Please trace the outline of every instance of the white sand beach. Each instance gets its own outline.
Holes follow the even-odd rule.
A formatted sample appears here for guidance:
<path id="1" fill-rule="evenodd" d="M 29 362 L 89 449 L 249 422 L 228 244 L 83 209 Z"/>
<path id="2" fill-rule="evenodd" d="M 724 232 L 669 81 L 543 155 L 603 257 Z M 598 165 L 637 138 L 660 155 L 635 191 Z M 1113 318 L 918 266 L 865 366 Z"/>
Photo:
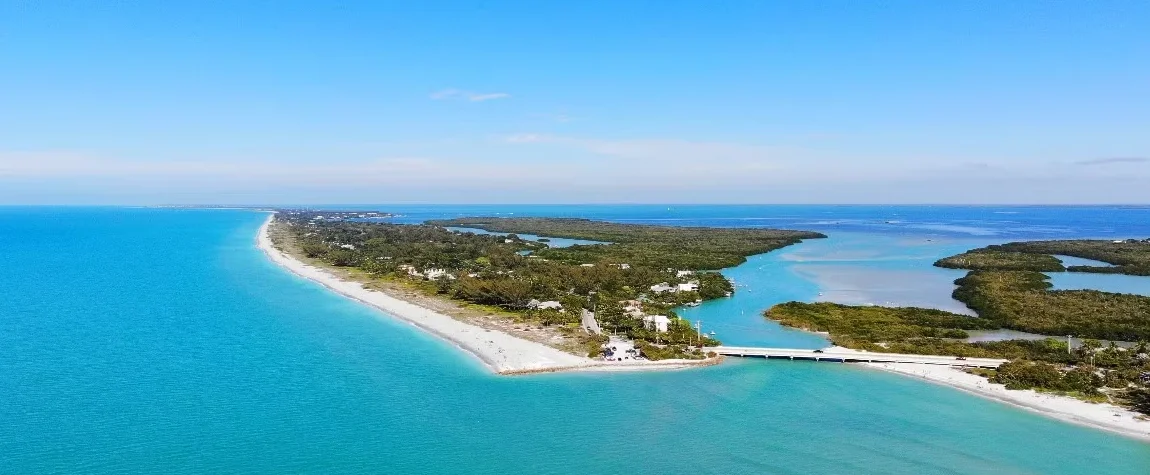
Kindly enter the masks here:
<path id="1" fill-rule="evenodd" d="M 519 374 L 567 371 L 626 371 L 679 369 L 717 363 L 718 359 L 611 362 L 596 360 L 571 354 L 546 345 L 470 324 L 378 291 L 364 288 L 360 283 L 343 279 L 323 269 L 300 262 L 274 247 L 268 232 L 274 214 L 260 228 L 257 240 L 258 246 L 272 261 L 300 276 L 316 282 L 342 295 L 379 309 L 389 316 L 399 319 L 446 340 L 475 357 L 498 374 Z M 953 387 L 979 396 L 1010 404 L 1064 421 L 1093 427 L 1144 440 L 1150 440 L 1150 421 L 1131 411 L 1109 404 L 1095 404 L 1067 397 L 1040 393 L 1028 390 L 1008 390 L 1002 385 L 991 383 L 986 379 L 952 367 L 909 363 L 860 363 L 866 366 Z M 852 351 L 846 348 L 834 347 L 839 350 Z"/>
<path id="2" fill-rule="evenodd" d="M 563 371 L 620 371 L 678 369 L 714 363 L 716 361 L 676 360 L 612 362 L 596 360 L 571 354 L 543 344 L 526 340 L 501 332 L 472 325 L 378 291 L 367 289 L 360 283 L 343 279 L 323 269 L 302 263 L 273 246 L 268 230 L 274 219 L 274 213 L 260 228 L 256 244 L 271 260 L 293 273 L 318 283 L 342 295 L 379 309 L 389 316 L 405 321 L 432 334 L 451 342 L 466 352 L 476 357 L 498 374 L 516 374 Z"/>
<path id="3" fill-rule="evenodd" d="M 1100 403 L 1096 404 L 1068 397 L 1042 393 L 1031 390 L 1007 390 L 1004 385 L 991 383 L 985 378 L 965 372 L 953 367 L 907 363 L 860 363 L 866 366 L 917 378 L 955 388 L 980 396 L 1009 404 L 1056 419 L 1100 429 L 1143 440 L 1150 441 L 1150 420 L 1132 411 L 1110 404 Z"/>

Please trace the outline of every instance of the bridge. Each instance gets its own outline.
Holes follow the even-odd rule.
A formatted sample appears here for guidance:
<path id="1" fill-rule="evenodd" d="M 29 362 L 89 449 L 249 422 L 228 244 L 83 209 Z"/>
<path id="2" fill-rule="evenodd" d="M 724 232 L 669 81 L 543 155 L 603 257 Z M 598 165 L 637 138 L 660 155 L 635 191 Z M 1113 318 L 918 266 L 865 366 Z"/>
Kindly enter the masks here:
<path id="1" fill-rule="evenodd" d="M 854 362 L 883 363 L 911 363 L 969 367 L 995 368 L 1009 360 L 986 358 L 972 358 L 960 359 L 953 356 L 904 354 L 871 352 L 831 348 L 820 350 L 774 348 L 720 346 L 707 348 L 703 351 L 712 352 L 726 356 L 749 357 L 757 357 L 769 359 L 778 359 L 824 361 L 847 363 Z"/>

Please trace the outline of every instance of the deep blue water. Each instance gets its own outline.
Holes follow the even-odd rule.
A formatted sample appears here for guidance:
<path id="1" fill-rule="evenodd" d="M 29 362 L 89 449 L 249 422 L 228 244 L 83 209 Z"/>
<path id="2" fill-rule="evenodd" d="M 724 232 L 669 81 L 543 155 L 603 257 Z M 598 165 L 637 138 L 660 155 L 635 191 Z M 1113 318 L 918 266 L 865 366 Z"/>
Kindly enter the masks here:
<path id="1" fill-rule="evenodd" d="M 495 377 L 455 348 L 274 267 L 254 246 L 254 234 L 265 215 L 249 211 L 88 208 L 0 208 L 0 473 L 629 473 L 1145 474 L 1150 466 L 1150 445 L 1059 422 L 916 380 L 846 365 L 749 360 L 701 370 L 644 374 L 592 374 Z M 571 216 L 683 225 L 761 225 L 821 230 L 832 237 L 752 258 L 748 264 L 725 271 L 741 285 L 736 296 L 688 310 L 728 341 L 819 345 L 819 338 L 770 325 L 757 314 L 774 301 L 815 298 L 830 274 L 843 286 L 841 275 L 821 269 L 823 282 L 794 270 L 799 265 L 876 269 L 879 276 L 928 271 L 934 256 L 971 243 L 1037 238 L 1150 236 L 1150 210 L 1143 208 L 825 207 L 429 207 L 381 206 L 411 222 L 433 217 L 503 213 Z M 863 288 L 862 292 L 890 296 L 889 291 Z"/>

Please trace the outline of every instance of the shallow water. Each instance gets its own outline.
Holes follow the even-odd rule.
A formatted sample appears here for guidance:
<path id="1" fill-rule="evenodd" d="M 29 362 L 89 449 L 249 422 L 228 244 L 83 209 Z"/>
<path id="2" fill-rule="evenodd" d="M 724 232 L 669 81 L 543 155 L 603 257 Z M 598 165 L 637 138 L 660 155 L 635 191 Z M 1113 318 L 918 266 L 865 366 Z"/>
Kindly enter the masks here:
<path id="1" fill-rule="evenodd" d="M 1113 267 L 1113 265 L 1107 262 L 1065 255 L 1053 255 L 1061 261 L 1064 266 L 1084 266 L 1107 267 Z"/>
<path id="2" fill-rule="evenodd" d="M 1135 276 L 1116 274 L 1104 274 L 1073 272 L 1063 272 L 1059 273 L 1048 273 L 1053 289 L 1062 290 L 1092 289 L 1109 292 L 1134 294 L 1150 296 L 1150 277 L 1144 276 Z"/>
<path id="3" fill-rule="evenodd" d="M 497 378 L 455 348 L 275 267 L 254 248 L 254 235 L 264 215 L 240 211 L 114 209 L 0 208 L 0 379 L 0 450 L 3 473 L 766 473 L 1143 474 L 1150 461 L 1150 445 L 1063 423 L 913 379 L 842 364 L 741 360 L 702 370 L 643 374 L 567 374 Z M 814 347 L 819 337 L 780 329 L 757 316 L 765 302 L 817 294 L 817 285 L 796 276 L 781 253 L 772 253 L 725 272 L 746 285 L 737 296 L 693 308 L 728 341 Z"/>
<path id="4" fill-rule="evenodd" d="M 1053 338 L 1065 343 L 1069 343 L 1070 348 L 1077 348 L 1081 346 L 1084 340 L 1080 338 L 1068 338 L 1065 336 L 1051 336 L 1006 329 L 998 329 L 994 330 L 967 330 L 969 337 L 964 341 L 971 342 L 982 342 L 1012 340 L 1041 340 Z M 1131 348 L 1136 346 L 1138 342 L 1102 340 L 1095 340 L 1103 346 L 1106 346 L 1112 343 L 1120 347 L 1127 348 Z"/>
<path id="5" fill-rule="evenodd" d="M 522 239 L 529 241 L 538 241 L 541 239 L 548 239 L 544 242 L 548 247 L 559 248 L 570 247 L 576 245 L 584 245 L 605 244 L 602 242 L 598 241 L 553 237 L 548 237 L 524 233 L 515 234 Z M 504 233 L 488 231 L 483 229 L 462 227 L 445 227 L 445 229 L 463 233 L 484 234 L 488 235 L 505 236 L 511 233 Z"/>
<path id="6" fill-rule="evenodd" d="M 973 342 L 985 342 L 1011 340 L 1043 340 L 1052 337 L 1044 335 L 1013 330 L 1005 329 L 997 329 L 993 330 L 967 330 L 969 337 L 964 341 Z M 1071 346 L 1076 346 L 1079 342 L 1073 341 Z"/>
<path id="7" fill-rule="evenodd" d="M 933 263 L 938 259 L 993 242 L 978 238 L 933 236 L 879 235 L 854 232 L 831 233 L 828 239 L 813 240 L 779 251 L 776 258 L 780 265 L 788 267 L 793 274 L 816 285 L 817 289 L 813 294 L 792 296 L 791 299 L 832 302 L 855 305 L 910 306 L 941 309 L 957 313 L 974 315 L 965 305 L 953 299 L 954 280 L 965 275 L 965 271 L 934 267 Z"/>

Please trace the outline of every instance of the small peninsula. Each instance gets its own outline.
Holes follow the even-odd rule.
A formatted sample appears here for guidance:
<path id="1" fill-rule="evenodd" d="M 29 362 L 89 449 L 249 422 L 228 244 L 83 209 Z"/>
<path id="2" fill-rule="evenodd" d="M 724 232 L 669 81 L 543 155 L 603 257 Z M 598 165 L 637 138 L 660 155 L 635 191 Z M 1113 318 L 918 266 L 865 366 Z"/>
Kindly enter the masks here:
<path id="1" fill-rule="evenodd" d="M 1110 241 L 1041 241 L 989 246 L 939 260 L 935 266 L 970 270 L 967 275 L 955 281 L 954 297 L 979 314 L 973 317 L 932 309 L 905 307 L 852 306 L 829 303 L 790 302 L 773 306 L 763 315 L 786 326 L 827 333 L 835 345 L 866 351 L 1001 358 L 1011 360 L 995 370 L 970 370 L 1012 390 L 1030 389 L 1097 402 L 1108 402 L 1150 416 L 1150 307 L 1150 297 L 1088 290 L 1052 290 L 1045 272 L 1093 272 L 1097 269 L 1142 276 L 1150 261 L 1150 240 L 1130 240 Z M 992 341 L 970 341 L 971 332 L 1006 329 L 1036 334 L 1035 338 Z M 1097 260 L 1114 266 L 1063 266 L 1058 254 Z M 1078 342 L 1071 346 L 1066 335 L 1072 335 Z"/>
<path id="2" fill-rule="evenodd" d="M 1124 274 L 1129 275 L 1150 276 L 1150 238 L 1144 239 L 1103 240 L 1062 240 L 1015 242 L 976 249 L 936 261 L 935 266 L 971 270 L 1025 270 L 1043 272 L 1059 272 L 1063 271 Z M 1065 266 L 1056 256 L 1060 255 L 1094 260 L 1110 265 L 1106 266 L 1089 265 Z"/>
<path id="3" fill-rule="evenodd" d="M 719 342 L 676 314 L 673 308 L 732 295 L 735 287 L 715 269 L 744 262 L 746 256 L 766 252 L 823 235 L 799 231 L 626 225 L 586 220 L 535 218 L 469 218 L 414 225 L 386 223 L 318 211 L 279 210 L 265 228 L 272 250 L 299 263 L 361 286 L 366 291 L 387 295 L 485 331 L 496 332 L 557 350 L 576 359 L 560 364 L 503 365 L 497 372 L 593 366 L 592 362 L 632 365 L 712 363 L 718 359 L 699 350 Z M 550 247 L 547 241 L 522 239 L 514 233 L 597 241 L 603 244 Z M 506 235 L 447 230 L 447 226 L 485 229 Z"/>
<path id="4" fill-rule="evenodd" d="M 551 248 L 537 254 L 539 257 L 571 263 L 625 263 L 639 267 L 702 270 L 717 270 L 742 264 L 748 256 L 765 253 L 798 243 L 805 239 L 817 239 L 827 237 L 817 232 L 751 228 L 722 228 L 663 226 L 624 224 L 573 218 L 503 218 L 479 217 L 427 221 L 427 225 L 473 228 L 509 234 L 522 233 L 604 242 L 612 245 L 573 246 L 566 248 Z"/>
<path id="5" fill-rule="evenodd" d="M 1003 328 L 1040 334 L 1126 341 L 1150 340 L 1150 297 L 1140 295 L 1111 293 L 1094 290 L 1050 290 L 1049 278 L 1043 272 L 1093 272 L 1116 273 L 1139 276 L 1150 275 L 1150 240 L 1127 239 L 1123 240 L 1080 240 L 1017 242 L 977 249 L 939 260 L 934 265 L 941 267 L 970 270 L 966 276 L 955 281 L 958 287 L 952 296 L 977 312 L 981 318 L 993 321 Z M 1057 255 L 1063 255 L 1096 260 L 1111 266 L 1063 266 Z"/>

